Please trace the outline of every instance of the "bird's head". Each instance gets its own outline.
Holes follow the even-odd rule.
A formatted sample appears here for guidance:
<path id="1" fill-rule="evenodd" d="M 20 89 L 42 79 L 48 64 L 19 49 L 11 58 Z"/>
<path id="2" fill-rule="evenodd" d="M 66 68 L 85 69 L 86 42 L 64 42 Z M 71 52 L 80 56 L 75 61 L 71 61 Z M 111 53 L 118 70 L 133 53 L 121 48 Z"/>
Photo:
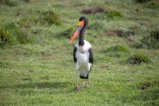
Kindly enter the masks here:
<path id="1" fill-rule="evenodd" d="M 81 33 L 84 28 L 88 25 L 88 19 L 86 17 L 82 16 L 79 18 L 79 20 L 78 27 L 76 31 L 72 37 L 70 41 L 71 42 L 73 42 L 79 34 L 80 33 Z"/>

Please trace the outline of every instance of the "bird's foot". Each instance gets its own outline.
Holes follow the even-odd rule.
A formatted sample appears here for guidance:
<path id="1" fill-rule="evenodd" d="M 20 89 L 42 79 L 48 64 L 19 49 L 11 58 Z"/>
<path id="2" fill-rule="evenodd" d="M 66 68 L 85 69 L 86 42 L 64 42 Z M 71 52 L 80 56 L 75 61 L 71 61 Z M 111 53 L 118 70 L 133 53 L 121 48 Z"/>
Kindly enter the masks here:
<path id="1" fill-rule="evenodd" d="M 76 91 L 80 91 L 80 88 L 77 84 L 75 88 Z"/>
<path id="2" fill-rule="evenodd" d="M 86 88 L 89 87 L 89 84 L 88 84 L 84 82 L 83 81 L 82 88 Z"/>
<path id="3" fill-rule="evenodd" d="M 85 88 L 86 87 L 86 83 L 84 81 L 82 84 L 82 88 Z"/>

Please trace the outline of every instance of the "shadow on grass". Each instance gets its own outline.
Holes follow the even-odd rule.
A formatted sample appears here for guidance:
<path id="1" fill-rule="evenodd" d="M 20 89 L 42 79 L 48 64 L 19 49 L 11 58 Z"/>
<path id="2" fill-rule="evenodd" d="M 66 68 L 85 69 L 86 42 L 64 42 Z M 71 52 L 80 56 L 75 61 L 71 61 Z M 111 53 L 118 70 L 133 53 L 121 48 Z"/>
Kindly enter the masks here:
<path id="1" fill-rule="evenodd" d="M 64 88 L 68 86 L 70 84 L 67 82 L 43 82 L 39 83 L 34 83 L 20 84 L 15 87 L 22 88 Z"/>
<path id="2" fill-rule="evenodd" d="M 54 88 L 52 89 L 57 88 L 66 88 L 71 85 L 69 82 L 39 82 L 35 83 L 28 83 L 24 84 L 12 85 L 8 85 L 0 86 L 0 88 L 3 88 L 1 89 L 6 88 L 11 88 L 9 89 L 14 88 L 36 88 L 40 89 L 45 88 Z"/>

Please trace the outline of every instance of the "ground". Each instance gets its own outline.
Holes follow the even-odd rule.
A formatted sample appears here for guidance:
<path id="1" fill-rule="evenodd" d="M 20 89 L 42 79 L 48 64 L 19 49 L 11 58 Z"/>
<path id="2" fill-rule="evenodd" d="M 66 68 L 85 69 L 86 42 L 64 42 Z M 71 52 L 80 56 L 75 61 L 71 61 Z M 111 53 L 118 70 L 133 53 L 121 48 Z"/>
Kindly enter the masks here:
<path id="1" fill-rule="evenodd" d="M 146 46 L 140 42 L 143 37 L 159 25 L 159 5 L 157 0 L 144 1 L 144 3 L 136 2 L 136 0 L 122 0 L 118 1 L 104 0 L 63 0 L 48 0 L 45 2 L 42 0 L 10 0 L 6 3 L 5 0 L 0 3 L 0 25 L 6 32 L 0 31 L 1 42 L 0 49 L 0 105 L 3 106 L 43 106 L 47 105 L 54 106 L 85 106 L 83 105 L 92 106 L 155 106 L 159 105 L 159 48 L 151 48 Z M 90 20 L 85 35 L 85 39 L 89 41 L 92 45 L 94 53 L 94 63 L 92 71 L 90 75 L 90 86 L 79 90 L 79 92 L 74 89 L 76 84 L 75 75 L 75 65 L 73 61 L 73 47 L 77 40 L 72 43 L 69 42 L 70 38 L 73 34 L 77 27 L 78 19 L 81 15 L 85 16 Z M 140 57 L 134 60 L 133 56 Z M 129 39 L 130 35 L 133 39 Z M 79 81 L 82 83 L 83 79 Z"/>

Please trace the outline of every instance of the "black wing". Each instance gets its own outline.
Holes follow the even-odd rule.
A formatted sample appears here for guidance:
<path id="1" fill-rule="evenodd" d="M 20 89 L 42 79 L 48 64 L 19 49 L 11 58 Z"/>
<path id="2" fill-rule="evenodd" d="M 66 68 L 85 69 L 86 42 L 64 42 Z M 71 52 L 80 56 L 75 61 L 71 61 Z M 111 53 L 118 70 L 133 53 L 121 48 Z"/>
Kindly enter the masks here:
<path id="1" fill-rule="evenodd" d="M 77 61 L 76 54 L 77 49 L 78 48 L 74 47 L 73 54 L 74 63 L 78 62 Z"/>
<path id="2" fill-rule="evenodd" d="M 92 63 L 93 65 L 93 52 L 92 48 L 88 48 L 90 49 L 88 50 L 90 55 L 89 58 L 89 63 Z"/>

